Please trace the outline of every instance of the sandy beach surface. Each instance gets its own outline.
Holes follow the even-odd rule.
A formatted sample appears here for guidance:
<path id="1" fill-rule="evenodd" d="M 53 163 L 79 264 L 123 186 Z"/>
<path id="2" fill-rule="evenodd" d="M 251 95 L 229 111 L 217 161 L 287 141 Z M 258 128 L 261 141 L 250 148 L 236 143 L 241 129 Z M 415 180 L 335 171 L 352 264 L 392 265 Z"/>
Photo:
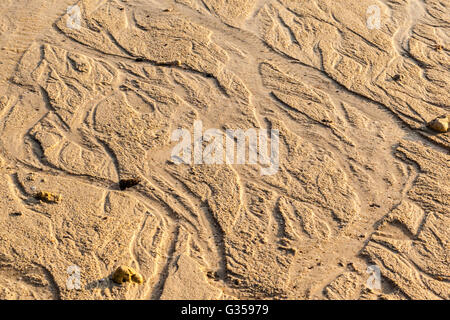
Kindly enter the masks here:
<path id="1" fill-rule="evenodd" d="M 450 299 L 450 135 L 447 128 L 450 117 L 450 1 L 434 0 L 80 0 L 0 0 L 0 299 Z M 243 131 L 244 140 L 228 133 Z"/>

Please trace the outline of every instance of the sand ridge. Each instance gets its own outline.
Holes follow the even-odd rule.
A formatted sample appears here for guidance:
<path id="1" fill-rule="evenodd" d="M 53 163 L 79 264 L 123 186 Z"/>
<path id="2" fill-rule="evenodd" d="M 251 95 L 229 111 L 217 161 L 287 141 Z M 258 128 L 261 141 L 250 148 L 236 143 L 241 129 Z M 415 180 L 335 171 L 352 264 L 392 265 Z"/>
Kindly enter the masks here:
<path id="1" fill-rule="evenodd" d="M 449 299 L 449 134 L 432 131 L 426 123 L 449 112 L 449 79 L 448 5 L 437 0 L 380 1 L 381 22 L 379 30 L 367 28 L 367 10 L 372 1 L 264 1 L 177 0 L 173 1 L 107 0 L 53 1 L 24 1 L 3 1 L 1 31 L 0 140 L 0 298 L 5 299 L 360 299 Z M 205 128 L 278 130 L 280 140 L 278 173 L 260 176 L 261 164 L 176 164 L 171 161 L 172 132 L 180 127 L 192 131 L 196 120 Z M 142 276 L 144 284 L 115 284 L 110 277 L 119 266 L 129 266 Z M 74 28 L 66 9 L 75 4 L 80 11 L 80 27 Z M 367 282 L 374 265 L 382 276 L 380 286 L 374 289 Z M 50 192 L 60 200 L 55 203 L 35 199 L 38 192 Z M 119 180 L 136 179 L 140 184 L 120 191 Z M 79 287 L 67 285 L 79 271 Z"/>

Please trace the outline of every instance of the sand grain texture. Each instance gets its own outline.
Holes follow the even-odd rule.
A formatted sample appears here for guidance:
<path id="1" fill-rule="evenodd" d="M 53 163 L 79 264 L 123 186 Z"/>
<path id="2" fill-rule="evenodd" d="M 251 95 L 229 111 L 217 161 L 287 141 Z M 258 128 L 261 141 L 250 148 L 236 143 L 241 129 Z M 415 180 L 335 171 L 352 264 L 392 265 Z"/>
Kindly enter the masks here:
<path id="1" fill-rule="evenodd" d="M 450 133 L 426 125 L 440 116 L 450 115 L 449 94 L 450 3 L 434 0 L 378 1 L 382 21 L 379 29 L 367 28 L 367 9 L 373 1 L 211 0 L 140 1 L 98 0 L 67 1 L 7 0 L 0 3 L 0 273 L 0 299 L 450 299 L 450 259 Z M 260 176 L 261 165 L 177 165 L 170 161 L 172 132 L 180 127 L 192 131 L 195 120 L 201 120 L 205 129 L 277 129 L 280 134 L 280 164 L 277 174 Z M 142 284 L 114 284 L 110 275 L 121 265 L 132 267 L 144 279 Z M 382 275 L 381 290 L 367 288 L 368 266 L 377 265 Z M 80 6 L 81 28 L 70 28 L 67 6 Z M 80 288 L 71 290 L 68 286 L 71 265 L 80 271 Z M 60 196 L 57 201 L 40 201 L 34 196 L 42 190 Z M 118 181 L 130 178 L 140 182 L 121 191 Z"/>

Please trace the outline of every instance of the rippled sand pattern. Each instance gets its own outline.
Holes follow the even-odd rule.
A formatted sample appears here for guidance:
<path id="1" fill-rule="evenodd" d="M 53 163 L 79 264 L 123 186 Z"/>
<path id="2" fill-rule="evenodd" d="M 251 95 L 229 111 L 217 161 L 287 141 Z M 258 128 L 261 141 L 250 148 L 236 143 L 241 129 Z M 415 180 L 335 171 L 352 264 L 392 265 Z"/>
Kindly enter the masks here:
<path id="1" fill-rule="evenodd" d="M 3 0 L 0 4 L 0 242 L 0 299 L 450 299 L 450 133 L 436 133 L 425 125 L 440 115 L 450 114 L 450 2 L 435 0 L 307 0 L 92 0 L 72 1 Z M 260 175 L 260 164 L 177 165 L 171 161 L 172 131 L 182 127 L 192 131 L 195 121 L 202 121 L 204 129 L 272 129 L 280 132 L 280 165 L 276 175 Z M 113 271 L 125 264 L 143 275 L 144 283 L 119 285 L 109 281 Z M 368 28 L 368 8 L 375 4 L 380 10 L 380 28 Z M 67 6 L 80 7 L 81 28 L 70 27 Z M 381 272 L 381 288 L 370 287 L 368 270 L 374 266 Z M 136 178 L 141 182 L 133 188 L 119 190 L 118 180 Z M 38 201 L 35 195 L 39 191 L 55 193 L 57 202 Z M 79 289 L 68 286 L 74 265 L 80 271 Z"/>

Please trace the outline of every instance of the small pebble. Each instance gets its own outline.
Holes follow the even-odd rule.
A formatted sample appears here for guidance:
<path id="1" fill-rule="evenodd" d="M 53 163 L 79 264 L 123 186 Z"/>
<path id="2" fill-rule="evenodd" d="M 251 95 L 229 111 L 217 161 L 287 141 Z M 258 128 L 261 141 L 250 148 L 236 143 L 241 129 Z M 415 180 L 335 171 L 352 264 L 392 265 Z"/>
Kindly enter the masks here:
<path id="1" fill-rule="evenodd" d="M 134 178 L 132 179 L 123 179 L 119 181 L 119 187 L 122 191 L 126 189 L 130 188 L 139 184 L 140 183 L 140 179 Z"/>
<path id="2" fill-rule="evenodd" d="M 50 192 L 43 191 L 39 191 L 35 196 L 35 198 L 41 201 L 48 203 L 58 203 L 60 202 L 62 198 L 61 195 L 54 194 Z"/>
<path id="3" fill-rule="evenodd" d="M 449 125 L 449 116 L 443 115 L 429 122 L 427 125 L 428 128 L 440 133 L 445 133 L 448 131 Z"/>
<path id="4" fill-rule="evenodd" d="M 144 280 L 143 276 L 141 275 L 136 271 L 132 268 L 127 266 L 119 266 L 115 271 L 112 276 L 112 280 L 116 283 L 118 284 L 122 284 L 126 282 L 133 283 L 141 284 L 145 281 Z"/>

